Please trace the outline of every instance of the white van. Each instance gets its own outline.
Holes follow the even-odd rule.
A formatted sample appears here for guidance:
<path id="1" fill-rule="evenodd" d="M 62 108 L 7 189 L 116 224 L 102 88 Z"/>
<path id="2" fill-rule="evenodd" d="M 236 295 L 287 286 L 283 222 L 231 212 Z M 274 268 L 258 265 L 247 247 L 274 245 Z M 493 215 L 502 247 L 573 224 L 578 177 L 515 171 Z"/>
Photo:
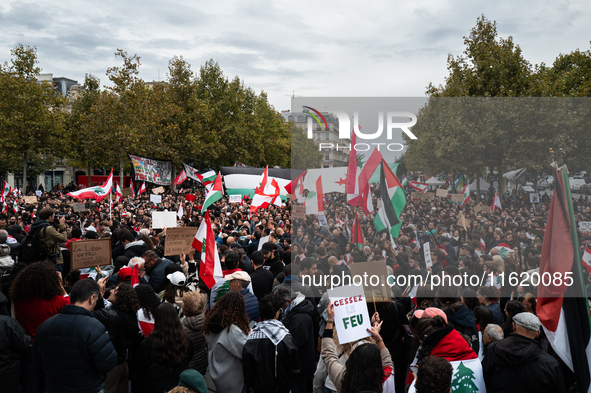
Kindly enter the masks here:
<path id="1" fill-rule="evenodd" d="M 571 190 L 576 191 L 578 191 L 582 185 L 586 184 L 584 179 L 574 178 L 569 178 L 569 182 L 570 184 Z"/>

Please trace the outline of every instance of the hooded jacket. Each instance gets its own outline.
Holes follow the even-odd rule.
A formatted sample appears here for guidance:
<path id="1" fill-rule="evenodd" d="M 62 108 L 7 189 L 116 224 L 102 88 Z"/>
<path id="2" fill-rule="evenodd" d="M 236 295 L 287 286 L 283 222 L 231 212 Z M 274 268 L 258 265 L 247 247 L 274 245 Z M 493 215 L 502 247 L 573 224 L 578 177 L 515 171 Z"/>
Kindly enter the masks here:
<path id="1" fill-rule="evenodd" d="M 444 310 L 446 313 L 448 321 L 448 326 L 455 328 L 459 332 L 469 337 L 470 339 L 470 345 L 475 353 L 479 353 L 479 342 L 478 329 L 475 322 L 474 312 L 462 305 L 459 309 L 454 312 L 448 308 Z"/>
<path id="2" fill-rule="evenodd" d="M 316 344 L 313 320 L 315 306 L 302 294 L 298 294 L 296 298 L 292 300 L 293 305 L 282 321 L 285 326 L 290 332 L 298 348 L 298 355 L 300 367 L 300 372 L 297 376 L 298 379 L 308 379 L 313 377 L 315 371 L 316 361 L 315 356 Z"/>
<path id="3" fill-rule="evenodd" d="M 517 334 L 513 333 L 504 339 L 490 344 L 486 347 L 483 363 L 484 378 L 487 391 L 492 393 L 497 392 L 510 393 L 514 392 L 527 393 L 554 392 L 561 393 L 565 391 L 562 370 L 557 360 L 547 353 L 542 351 L 537 341 Z"/>
<path id="4" fill-rule="evenodd" d="M 450 362 L 461 360 L 468 360 L 477 358 L 477 354 L 472 350 L 464 338 L 453 328 L 448 326 L 437 330 L 428 335 L 423 342 L 422 345 L 417 354 L 417 360 L 421 360 L 430 355 L 439 357 L 443 357 Z"/>
<path id="5" fill-rule="evenodd" d="M 127 244 L 124 248 L 123 256 L 124 256 L 130 259 L 134 257 L 138 257 L 142 255 L 143 253 L 149 249 L 143 240 L 137 240 L 135 241 Z"/>
<path id="6" fill-rule="evenodd" d="M 174 263 L 167 259 L 162 259 L 158 258 L 150 273 L 149 278 L 149 284 L 157 294 L 161 292 L 166 289 L 166 278 L 165 269 L 168 265 Z"/>
<path id="7" fill-rule="evenodd" d="M 243 295 L 245 303 L 245 309 L 250 321 L 258 322 L 260 318 L 259 307 L 259 302 L 256 296 L 250 292 L 248 288 L 246 288 L 239 291 Z"/>
<path id="8" fill-rule="evenodd" d="M 121 364 L 127 361 L 127 355 L 130 348 L 139 345 L 139 327 L 135 313 L 131 314 L 113 307 L 109 309 L 104 308 L 93 312 L 93 316 L 103 324 L 109 335 L 109 337 L 117 353 L 117 365 Z"/>
<path id="9" fill-rule="evenodd" d="M 242 368 L 242 357 L 243 349 L 248 337 L 240 328 L 233 324 L 229 328 L 221 326 L 222 316 L 219 314 L 209 322 L 209 333 L 204 335 L 208 346 L 208 355 L 209 371 L 217 391 L 227 393 L 240 393 L 244 385 L 244 380 Z"/>
<path id="10" fill-rule="evenodd" d="M 190 338 L 193 344 L 194 353 L 192 359 L 189 359 L 189 368 L 199 371 L 207 369 L 208 363 L 207 354 L 208 356 L 207 346 L 202 329 L 205 319 L 205 315 L 202 313 L 195 315 L 186 317 L 182 322 L 183 329 Z"/>

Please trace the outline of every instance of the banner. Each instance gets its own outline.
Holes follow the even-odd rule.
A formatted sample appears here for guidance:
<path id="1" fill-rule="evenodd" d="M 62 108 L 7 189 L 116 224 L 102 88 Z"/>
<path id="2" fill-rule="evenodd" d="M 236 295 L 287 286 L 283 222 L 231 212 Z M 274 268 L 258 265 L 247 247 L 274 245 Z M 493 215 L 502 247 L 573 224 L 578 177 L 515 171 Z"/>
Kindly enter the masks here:
<path id="1" fill-rule="evenodd" d="M 162 161 L 131 155 L 129 155 L 135 175 L 135 181 L 144 181 L 160 185 L 172 185 L 172 161 Z"/>

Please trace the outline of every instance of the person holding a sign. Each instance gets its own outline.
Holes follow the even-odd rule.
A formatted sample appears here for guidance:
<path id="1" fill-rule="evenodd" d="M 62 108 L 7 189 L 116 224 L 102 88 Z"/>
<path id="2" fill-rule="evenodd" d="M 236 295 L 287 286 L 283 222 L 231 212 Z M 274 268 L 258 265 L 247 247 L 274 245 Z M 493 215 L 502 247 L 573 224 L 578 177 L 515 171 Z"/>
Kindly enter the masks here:
<path id="1" fill-rule="evenodd" d="M 334 383 L 337 392 L 352 393 L 363 391 L 382 391 L 382 385 L 393 374 L 393 364 L 390 354 L 379 333 L 383 322 L 377 322 L 375 314 L 372 320 L 372 328 L 367 330 L 376 344 L 369 343 L 360 345 L 351 353 L 346 366 L 341 365 L 337 356 L 333 339 L 333 330 L 335 314 L 334 305 L 331 300 L 327 309 L 328 318 L 322 341 L 322 350 L 321 355 L 331 379 Z"/>

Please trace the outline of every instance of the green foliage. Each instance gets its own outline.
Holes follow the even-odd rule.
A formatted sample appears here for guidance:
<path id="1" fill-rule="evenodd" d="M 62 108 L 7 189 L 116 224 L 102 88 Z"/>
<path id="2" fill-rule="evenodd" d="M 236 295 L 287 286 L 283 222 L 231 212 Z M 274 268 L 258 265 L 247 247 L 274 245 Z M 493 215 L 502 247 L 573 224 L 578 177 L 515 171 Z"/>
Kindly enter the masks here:
<path id="1" fill-rule="evenodd" d="M 321 164 L 322 154 L 318 149 L 318 145 L 315 144 L 313 140 L 307 138 L 306 132 L 299 125 L 298 127 L 293 121 L 291 124 L 291 136 L 292 158 L 291 169 L 306 169 L 319 168 Z"/>

